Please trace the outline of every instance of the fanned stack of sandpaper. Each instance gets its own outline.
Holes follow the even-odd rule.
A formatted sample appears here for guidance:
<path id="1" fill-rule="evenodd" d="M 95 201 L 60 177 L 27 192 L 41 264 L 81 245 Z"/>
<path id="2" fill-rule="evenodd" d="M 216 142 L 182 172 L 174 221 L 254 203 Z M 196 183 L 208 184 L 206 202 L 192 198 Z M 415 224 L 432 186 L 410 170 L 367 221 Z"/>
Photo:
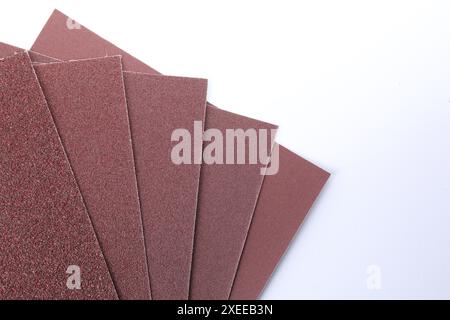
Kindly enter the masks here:
<path id="1" fill-rule="evenodd" d="M 164 76 L 60 12 L 55 10 L 30 51 L 0 43 L 0 299 L 63 299 L 246 300 L 258 298 L 327 180 L 330 174 L 273 142 L 277 126 L 228 112 L 207 103 L 207 81 L 203 79 Z M 252 132 L 259 138 L 252 141 Z"/>

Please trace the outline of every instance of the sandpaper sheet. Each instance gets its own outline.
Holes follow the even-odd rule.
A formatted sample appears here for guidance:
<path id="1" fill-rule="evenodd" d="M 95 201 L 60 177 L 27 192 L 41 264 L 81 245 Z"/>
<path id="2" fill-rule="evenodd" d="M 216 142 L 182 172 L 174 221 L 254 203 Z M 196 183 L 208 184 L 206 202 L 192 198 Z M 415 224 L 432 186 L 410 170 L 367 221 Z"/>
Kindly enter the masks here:
<path id="1" fill-rule="evenodd" d="M 175 299 L 179 300 L 188 299 L 198 193 L 198 186 L 200 174 L 200 165 L 193 164 L 187 169 L 173 164 L 168 158 L 172 146 L 168 139 L 175 128 L 187 128 L 193 125 L 194 121 L 204 121 L 206 104 L 207 81 L 202 79 L 156 76 L 126 72 L 124 76 L 128 101 L 132 140 L 134 144 L 137 178 L 140 191 L 144 226 L 147 236 L 146 245 L 150 272 L 153 276 L 151 283 L 153 298 L 159 300 Z M 199 145 L 192 144 L 194 153 L 202 152 L 201 140 Z M 191 127 L 190 133 L 193 138 L 194 133 Z"/>
<path id="2" fill-rule="evenodd" d="M 98 237 L 120 299 L 150 299 L 150 290 L 148 269 L 143 236 L 142 220 L 138 195 L 134 161 L 122 70 L 120 56 L 87 60 L 34 65 L 36 72 L 76 178 Z"/>
<path id="3" fill-rule="evenodd" d="M 193 127 L 194 121 L 204 122 L 206 102 L 207 81 L 202 79 L 156 76 L 126 72 L 124 76 L 128 101 L 132 140 L 134 145 L 138 186 L 140 191 L 144 228 L 147 234 L 146 245 L 150 272 L 152 276 L 151 285 L 153 298 L 159 300 L 175 299 L 179 300 L 188 299 L 193 247 L 200 171 L 200 165 L 191 164 L 188 168 L 175 165 L 168 159 L 172 145 L 168 139 L 175 128 L 192 128 L 188 131 L 194 136 Z M 192 144 L 194 153 L 202 152 L 201 140 L 199 145 Z"/>
<path id="4" fill-rule="evenodd" d="M 17 53 L 25 51 L 26 50 L 0 42 L 0 57 L 8 57 L 13 55 Z M 45 63 L 50 62 L 55 62 L 58 60 L 44 55 L 30 51 L 28 53 L 32 61 L 35 62 Z"/>
<path id="5" fill-rule="evenodd" d="M 3 58 L 7 57 L 12 56 L 16 53 L 19 53 L 24 51 L 24 50 L 17 47 L 0 42 L 0 59 Z"/>
<path id="6" fill-rule="evenodd" d="M 302 223 L 304 219 L 329 177 L 328 173 L 281 146 L 279 146 L 279 161 L 280 171 L 275 175 L 266 176 L 262 188 L 236 276 L 231 294 L 231 300 L 256 300 L 259 296 Z"/>
<path id="7" fill-rule="evenodd" d="M 171 145 L 168 139 L 175 128 L 191 128 L 190 133 L 194 136 L 193 127 L 194 121 L 203 122 L 205 116 L 207 81 L 202 79 L 156 76 L 126 72 L 124 76 L 128 101 L 132 139 L 134 145 L 138 185 L 140 190 L 144 229 L 146 230 L 146 244 L 149 267 L 152 277 L 151 284 L 153 298 L 159 300 L 175 299 L 177 300 L 188 299 L 197 205 L 200 165 L 191 164 L 188 168 L 175 165 L 169 160 Z M 202 152 L 201 140 L 199 145 L 192 145 L 194 153 Z M 11 47 L 6 49 L 13 51 Z"/>
<path id="8" fill-rule="evenodd" d="M 264 178 L 260 175 L 260 166 L 254 165 L 202 165 L 202 171 L 200 182 L 199 200 L 190 293 L 190 299 L 225 299 L 229 296 L 232 284 L 256 202 Z M 103 56 L 111 53 L 123 55 L 124 70 L 156 74 L 155 70 L 139 61 L 58 11 L 54 11 L 32 48 L 35 51 L 64 60 Z M 275 126 L 223 111 L 209 105 L 207 112 L 206 128 L 231 129 L 263 128 L 272 130 Z M 221 232 L 216 232 L 219 225 Z"/>
<path id="9" fill-rule="evenodd" d="M 202 79 L 156 76 L 129 72 L 125 72 L 124 77 L 129 110 L 132 136 L 135 153 L 137 178 L 140 193 L 153 300 L 188 300 L 197 203 L 200 172 L 200 164 L 178 165 L 171 161 L 171 153 L 172 147 L 171 136 L 174 129 L 187 128 L 190 135 L 194 140 L 194 121 L 203 122 L 205 115 L 207 87 L 207 81 Z M 198 142 L 192 140 L 191 147 L 194 154 L 202 153 L 202 136 L 203 126 L 201 126 Z"/>
<path id="10" fill-rule="evenodd" d="M 34 44 L 32 50 L 36 52 L 63 60 L 84 59 L 117 55 L 121 55 L 123 59 L 123 69 L 127 71 L 132 71 L 146 73 L 156 75 L 160 73 L 132 56 L 116 46 L 100 37 L 64 14 L 55 9 L 52 15 Z M 66 35 L 70 38 L 65 39 Z"/>
<path id="11" fill-rule="evenodd" d="M 190 295 L 193 300 L 213 299 L 218 300 L 227 300 L 229 295 L 250 224 L 257 199 L 264 177 L 261 173 L 262 166 L 249 164 L 241 165 L 228 164 L 223 165 L 202 165 L 201 191 L 199 198 L 194 259 L 192 268 Z M 209 108 L 207 114 L 206 127 L 220 130 L 225 137 L 226 130 L 230 128 L 255 129 L 276 129 L 271 125 L 237 115 L 215 108 Z M 271 150 L 271 141 L 268 142 L 267 150 Z M 248 141 L 246 141 L 246 150 L 249 150 Z"/>
<path id="12" fill-rule="evenodd" d="M 127 237 L 136 238 L 128 243 L 126 237 L 121 241 L 128 245 L 137 245 L 137 247 L 132 250 L 136 252 L 130 252 L 131 259 L 124 254 L 126 258 L 116 257 L 110 257 L 115 268 L 120 268 L 119 262 L 113 260 L 122 259 L 122 269 L 126 269 L 131 266 L 131 278 L 127 277 L 116 276 L 121 278 L 117 280 L 118 284 L 115 285 L 120 287 L 121 291 L 120 296 L 121 299 L 150 299 L 150 293 L 148 273 L 143 274 L 147 267 L 147 262 L 141 239 L 143 231 L 136 234 L 127 234 Z M 19 52 L 23 52 L 24 50 L 20 48 L 3 43 L 0 43 L 0 56 L 13 54 Z M 31 58 L 34 63 L 43 62 L 41 63 L 56 62 L 59 60 L 34 52 L 29 52 Z M 107 246 L 112 246 L 112 243 L 106 243 L 114 240 L 110 239 L 114 234 L 108 235 L 106 234 L 107 230 L 102 235 L 106 238 L 101 244 Z M 134 216 L 126 217 L 132 225 L 141 225 L 141 221 L 136 221 Z M 108 254 L 113 255 L 118 253 L 111 252 Z M 102 67 L 107 67 L 104 65 L 98 64 Z M 35 67 L 38 69 L 47 67 Z M 116 191 L 121 192 L 120 188 Z M 114 268 L 111 265 L 110 269 Z M 135 264 L 134 267 L 130 265 Z"/>
<path id="13" fill-rule="evenodd" d="M 0 299 L 116 299 L 117 295 L 110 275 L 75 179 L 30 60 L 28 54 L 25 52 L 0 60 L 0 253 Z"/>

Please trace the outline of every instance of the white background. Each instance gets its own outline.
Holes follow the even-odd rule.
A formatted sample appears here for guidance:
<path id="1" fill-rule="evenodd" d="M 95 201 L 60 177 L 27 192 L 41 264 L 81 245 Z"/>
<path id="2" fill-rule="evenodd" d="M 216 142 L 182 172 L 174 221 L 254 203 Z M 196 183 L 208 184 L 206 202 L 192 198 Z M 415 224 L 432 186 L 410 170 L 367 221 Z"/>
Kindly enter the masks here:
<path id="1" fill-rule="evenodd" d="M 202 77 L 210 79 L 209 100 L 222 108 L 280 125 L 279 142 L 332 173 L 331 179 L 263 295 L 264 299 L 335 298 L 450 298 L 450 1 L 212 1 L 131 1 L 15 1 L 3 2 L 0 14 L 0 40 L 28 49 L 55 7 L 165 74 Z M 367 267 L 375 264 L 381 272 L 381 289 L 371 291 L 367 286 Z"/>

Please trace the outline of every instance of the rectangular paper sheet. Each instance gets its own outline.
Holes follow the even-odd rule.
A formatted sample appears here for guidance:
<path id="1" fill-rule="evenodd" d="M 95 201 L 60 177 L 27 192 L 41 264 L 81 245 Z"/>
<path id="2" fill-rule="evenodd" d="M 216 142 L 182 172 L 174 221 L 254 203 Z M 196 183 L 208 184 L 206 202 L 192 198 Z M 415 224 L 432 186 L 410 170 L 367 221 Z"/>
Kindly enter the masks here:
<path id="1" fill-rule="evenodd" d="M 279 163 L 280 171 L 275 175 L 266 176 L 263 185 L 241 259 L 231 294 L 231 300 L 257 300 L 265 286 L 298 230 L 329 177 L 328 173 L 293 153 L 280 145 L 279 152 Z"/>
<path id="2" fill-rule="evenodd" d="M 120 299 L 150 299 L 150 290 L 148 269 L 143 236 L 142 220 L 138 195 L 135 168 L 121 63 L 121 58 L 116 56 L 106 58 L 35 65 L 36 72 L 76 178 L 98 237 Z"/>
<path id="3" fill-rule="evenodd" d="M 137 178 L 140 194 L 153 298 L 157 300 L 188 300 L 197 204 L 200 164 L 179 165 L 171 159 L 171 150 L 175 143 L 171 141 L 172 134 L 176 129 L 185 128 L 191 140 L 189 145 L 194 155 L 202 152 L 201 134 L 203 129 L 200 124 L 200 140 L 195 142 L 194 122 L 202 123 L 205 117 L 207 81 L 203 79 L 157 76 L 129 72 L 125 72 L 124 77 L 130 117 L 132 137 L 135 153 Z"/>

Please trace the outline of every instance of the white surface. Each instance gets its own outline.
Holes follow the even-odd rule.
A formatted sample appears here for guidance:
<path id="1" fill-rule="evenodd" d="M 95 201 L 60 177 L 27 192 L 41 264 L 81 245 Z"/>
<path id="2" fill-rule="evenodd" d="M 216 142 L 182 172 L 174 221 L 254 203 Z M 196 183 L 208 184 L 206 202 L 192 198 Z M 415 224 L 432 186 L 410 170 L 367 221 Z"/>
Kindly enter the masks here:
<path id="1" fill-rule="evenodd" d="M 3 3 L 0 15 L 0 41 L 29 48 L 52 11 L 56 7 L 165 74 L 204 77 L 210 80 L 209 100 L 225 109 L 281 125 L 278 142 L 332 172 L 333 176 L 264 294 L 264 299 L 334 298 L 450 298 L 450 3 L 446 1 L 228 1 L 51 1 L 15 1 Z M 366 283 L 370 264 L 378 266 L 381 273 L 381 290 L 370 290 Z"/>

